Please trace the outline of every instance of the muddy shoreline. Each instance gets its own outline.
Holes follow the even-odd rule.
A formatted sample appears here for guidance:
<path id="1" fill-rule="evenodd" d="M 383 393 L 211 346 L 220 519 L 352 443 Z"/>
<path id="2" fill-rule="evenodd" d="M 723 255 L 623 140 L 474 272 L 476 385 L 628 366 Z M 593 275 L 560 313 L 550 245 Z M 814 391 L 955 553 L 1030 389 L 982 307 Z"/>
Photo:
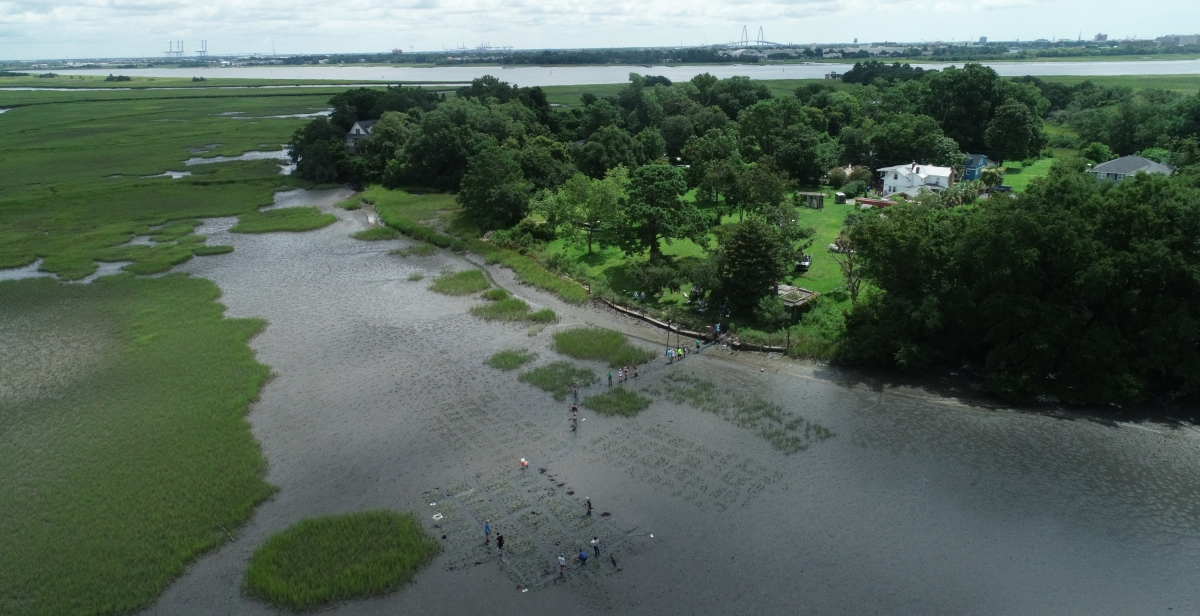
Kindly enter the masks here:
<path id="1" fill-rule="evenodd" d="M 486 267 L 493 280 L 536 306 L 556 309 L 563 321 L 532 336 L 528 327 L 479 321 L 466 312 L 476 300 L 435 295 L 407 275 L 481 266 L 479 257 L 443 252 L 424 258 L 388 254 L 407 241 L 361 242 L 348 235 L 368 226 L 366 211 L 341 211 L 330 194 L 320 207 L 340 217 L 331 227 L 303 234 L 229 235 L 233 219 L 212 219 L 196 232 L 237 249 L 230 254 L 193 260 L 178 268 L 217 282 L 230 317 L 264 317 L 270 324 L 250 345 L 276 374 L 247 417 L 269 463 L 268 480 L 281 488 L 225 546 L 198 559 L 145 614 L 274 614 L 279 612 L 240 595 L 240 583 L 250 554 L 266 537 L 307 516 L 375 508 L 415 511 L 444 542 L 445 551 L 407 587 L 382 597 L 335 606 L 333 614 L 467 613 L 527 614 L 563 610 L 579 613 L 880 614 L 1138 613 L 1200 611 L 1200 508 L 1195 463 L 1200 434 L 1185 427 L 1073 421 L 981 403 L 967 392 L 952 398 L 916 384 L 894 387 L 830 367 L 716 348 L 669 367 L 656 360 L 629 387 L 651 390 L 672 370 L 762 397 L 832 429 L 837 436 L 784 456 L 760 436 L 713 415 L 660 398 L 634 420 L 585 414 L 579 433 L 570 432 L 567 404 L 482 363 L 500 349 L 523 347 L 539 352 L 538 364 L 558 359 L 549 346 L 554 329 L 591 324 L 622 330 L 651 349 L 661 350 L 663 332 L 611 311 L 571 306 L 515 281 L 510 270 Z M 553 556 L 574 551 L 591 536 L 601 536 L 603 556 L 557 580 Z M 505 563 L 483 545 L 477 521 L 486 515 L 511 544 Z M 596 505 L 593 516 L 585 515 L 584 496 Z"/>

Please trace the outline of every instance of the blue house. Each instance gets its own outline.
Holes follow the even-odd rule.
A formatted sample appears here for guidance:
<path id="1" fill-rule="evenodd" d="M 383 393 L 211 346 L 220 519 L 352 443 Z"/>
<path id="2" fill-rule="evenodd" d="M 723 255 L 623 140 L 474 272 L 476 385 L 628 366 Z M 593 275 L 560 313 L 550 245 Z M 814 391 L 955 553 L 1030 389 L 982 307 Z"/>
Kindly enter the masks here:
<path id="1" fill-rule="evenodd" d="M 967 154 L 967 163 L 962 178 L 965 181 L 978 180 L 983 170 L 994 163 L 987 156 L 980 154 Z"/>

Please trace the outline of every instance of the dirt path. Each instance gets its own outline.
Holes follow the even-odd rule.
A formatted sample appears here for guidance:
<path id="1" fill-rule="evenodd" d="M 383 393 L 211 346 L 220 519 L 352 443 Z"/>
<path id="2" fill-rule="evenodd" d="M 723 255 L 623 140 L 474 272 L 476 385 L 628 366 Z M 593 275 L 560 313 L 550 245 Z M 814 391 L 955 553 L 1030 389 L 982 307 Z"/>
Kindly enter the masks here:
<path id="1" fill-rule="evenodd" d="M 883 388 L 865 378 L 813 365 L 715 349 L 673 366 L 651 365 L 631 387 L 653 390 L 671 370 L 771 401 L 835 430 L 837 436 L 786 456 L 752 431 L 661 397 L 634 420 L 584 414 L 579 433 L 570 432 L 568 405 L 481 363 L 496 350 L 525 346 L 539 352 L 538 363 L 558 359 L 549 346 L 553 329 L 590 323 L 621 330 L 659 350 L 663 332 L 609 311 L 573 306 L 514 282 L 508 269 L 487 268 L 495 281 L 538 306 L 549 306 L 564 316 L 562 322 L 531 337 L 528 327 L 480 322 L 466 312 L 476 300 L 435 295 L 407 275 L 475 266 L 464 257 L 443 252 L 426 258 L 389 255 L 405 242 L 359 242 L 348 235 L 366 226 L 366 214 L 323 207 L 341 219 L 329 228 L 303 234 L 229 235 L 230 220 L 211 220 L 200 232 L 237 248 L 229 255 L 192 260 L 183 268 L 219 283 L 231 316 L 266 317 L 269 328 L 251 344 L 276 373 L 248 418 L 270 464 L 268 479 L 281 489 L 229 543 L 202 558 L 147 611 L 151 614 L 268 614 L 276 612 L 239 594 L 249 554 L 268 536 L 307 516 L 374 508 L 415 510 L 444 541 L 445 552 L 401 592 L 335 607 L 336 614 L 537 614 L 554 612 L 642 614 L 889 613 L 961 614 L 1058 613 L 1122 614 L 1197 608 L 1200 529 L 1194 431 L 1128 429 L 979 407 L 912 388 Z M 558 580 L 555 556 L 575 552 L 598 535 L 604 554 Z M 508 539 L 505 562 L 483 544 L 482 519 Z M 596 505 L 586 516 L 585 496 Z"/>

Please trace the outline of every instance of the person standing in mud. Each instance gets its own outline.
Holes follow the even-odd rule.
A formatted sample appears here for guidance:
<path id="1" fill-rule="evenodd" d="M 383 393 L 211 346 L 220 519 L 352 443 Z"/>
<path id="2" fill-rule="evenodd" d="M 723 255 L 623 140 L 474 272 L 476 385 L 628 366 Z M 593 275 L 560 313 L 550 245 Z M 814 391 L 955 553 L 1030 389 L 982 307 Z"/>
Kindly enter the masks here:
<path id="1" fill-rule="evenodd" d="M 484 529 L 483 529 L 485 537 L 485 546 L 490 545 L 490 536 L 491 532 L 490 523 L 490 518 L 485 521 Z"/>
<path id="2" fill-rule="evenodd" d="M 608 386 L 611 387 L 613 383 L 612 372 L 610 371 L 607 376 L 608 378 Z"/>
<path id="3" fill-rule="evenodd" d="M 586 515 L 590 516 L 592 513 L 593 507 L 589 497 L 585 497 Z"/>
<path id="4" fill-rule="evenodd" d="M 565 571 L 566 563 L 565 554 L 560 552 L 558 559 L 560 574 L 560 578 L 565 577 Z"/>
<path id="5" fill-rule="evenodd" d="M 573 384 L 573 392 L 574 400 L 578 402 L 579 394 L 579 389 L 578 384 L 577 382 Z"/>
<path id="6" fill-rule="evenodd" d="M 600 555 L 599 546 L 599 541 L 597 536 L 594 536 L 590 543 L 593 549 L 595 557 L 597 557 Z"/>
<path id="7" fill-rule="evenodd" d="M 498 534 L 497 539 L 497 545 L 500 558 L 503 559 L 503 555 L 504 543 L 505 542 L 503 534 Z"/>

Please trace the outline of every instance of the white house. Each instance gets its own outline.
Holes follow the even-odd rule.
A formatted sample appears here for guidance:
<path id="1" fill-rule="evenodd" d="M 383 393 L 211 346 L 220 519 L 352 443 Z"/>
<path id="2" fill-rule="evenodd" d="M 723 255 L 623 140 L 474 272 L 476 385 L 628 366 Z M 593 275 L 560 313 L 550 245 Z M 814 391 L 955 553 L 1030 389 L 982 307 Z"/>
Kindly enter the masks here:
<path id="1" fill-rule="evenodd" d="M 355 123 L 345 137 L 347 148 L 354 153 L 358 141 L 370 135 L 373 128 L 377 121 L 375 120 L 363 120 Z"/>
<path id="2" fill-rule="evenodd" d="M 956 174 L 953 168 L 928 165 L 914 163 L 876 169 L 883 184 L 883 192 L 884 196 L 900 193 L 915 194 L 922 188 L 935 192 L 939 192 L 953 185 L 956 178 Z"/>

